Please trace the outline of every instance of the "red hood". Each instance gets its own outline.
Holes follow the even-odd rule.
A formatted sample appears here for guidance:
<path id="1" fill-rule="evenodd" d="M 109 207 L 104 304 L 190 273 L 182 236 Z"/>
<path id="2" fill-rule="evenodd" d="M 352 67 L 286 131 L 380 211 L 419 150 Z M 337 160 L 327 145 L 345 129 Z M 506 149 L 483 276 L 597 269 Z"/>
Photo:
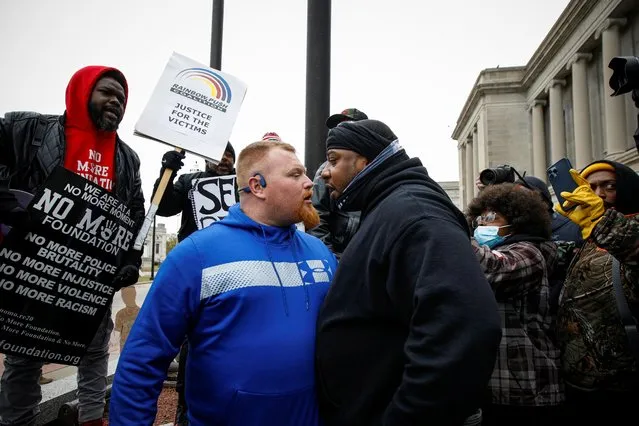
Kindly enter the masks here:
<path id="1" fill-rule="evenodd" d="M 90 131 L 97 132 L 90 116 L 88 106 L 93 89 L 98 80 L 107 72 L 116 72 L 121 78 L 117 78 L 123 85 L 126 97 L 128 100 L 128 85 L 124 76 L 120 71 L 112 67 L 100 66 L 87 66 L 77 71 L 70 80 L 66 90 L 66 119 L 65 126 Z M 126 98 L 125 103 L 124 107 L 126 107 Z"/>

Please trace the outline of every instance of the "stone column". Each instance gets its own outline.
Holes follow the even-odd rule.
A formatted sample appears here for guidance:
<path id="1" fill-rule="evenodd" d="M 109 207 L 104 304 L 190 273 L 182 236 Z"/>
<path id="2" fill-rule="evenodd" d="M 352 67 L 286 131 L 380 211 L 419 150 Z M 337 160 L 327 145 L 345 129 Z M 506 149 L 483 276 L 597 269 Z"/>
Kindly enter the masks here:
<path id="1" fill-rule="evenodd" d="M 465 172 L 466 182 L 465 182 L 467 190 L 466 193 L 466 197 L 467 205 L 474 197 L 474 182 L 475 178 L 473 176 L 473 151 L 472 140 L 469 136 L 466 143 L 465 154 Z"/>
<path id="2" fill-rule="evenodd" d="M 546 160 L 545 133 L 544 112 L 544 108 L 547 104 L 546 100 L 535 99 L 531 105 L 532 113 L 532 134 L 533 168 L 533 175 L 545 181 L 546 181 L 546 171 L 547 167 Z"/>
<path id="3" fill-rule="evenodd" d="M 465 185 L 464 162 L 465 159 L 464 154 L 464 146 L 460 141 L 458 144 L 458 169 L 459 167 L 458 182 L 460 205 L 462 209 L 466 206 Z"/>
<path id="4" fill-rule="evenodd" d="M 572 73 L 572 88 L 574 120 L 575 154 L 576 160 L 573 166 L 580 169 L 588 164 L 592 161 L 592 150 L 589 101 L 587 81 L 587 71 L 586 66 L 588 61 L 592 60 L 592 55 L 588 53 L 576 53 L 568 63 L 567 67 Z"/>
<path id="5" fill-rule="evenodd" d="M 473 129 L 472 137 L 473 157 L 473 164 L 472 177 L 473 185 L 472 190 L 473 198 L 478 195 L 478 191 L 475 182 L 479 174 L 479 167 L 478 144 L 479 146 L 478 137 L 478 130 L 476 124 Z"/>
<path id="6" fill-rule="evenodd" d="M 553 163 L 566 156 L 565 122 L 563 112 L 563 103 L 562 88 L 566 84 L 565 80 L 552 80 L 546 89 L 549 95 L 550 121 L 550 128 L 551 162 Z"/>
<path id="7" fill-rule="evenodd" d="M 604 113 L 606 144 L 606 154 L 608 155 L 625 151 L 626 144 L 625 137 L 626 126 L 625 107 L 625 99 L 621 96 L 615 97 L 611 97 L 608 85 L 609 80 L 613 73 L 612 69 L 608 68 L 608 64 L 613 57 L 621 55 L 619 29 L 626 24 L 626 18 L 619 19 L 607 19 L 602 26 L 595 34 L 596 39 L 601 37 L 602 43 L 603 73 L 603 81 L 600 83 L 605 85 L 604 106 Z"/>

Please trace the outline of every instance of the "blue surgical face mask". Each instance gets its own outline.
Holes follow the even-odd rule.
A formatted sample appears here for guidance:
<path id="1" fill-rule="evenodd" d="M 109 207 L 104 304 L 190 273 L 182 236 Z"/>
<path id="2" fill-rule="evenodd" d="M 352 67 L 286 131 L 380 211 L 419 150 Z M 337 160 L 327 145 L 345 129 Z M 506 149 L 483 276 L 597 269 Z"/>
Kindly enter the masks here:
<path id="1" fill-rule="evenodd" d="M 488 226 L 480 225 L 475 229 L 474 233 L 474 237 L 477 242 L 481 245 L 485 245 L 491 248 L 501 243 L 505 240 L 505 237 L 498 234 L 500 228 L 508 226 L 508 225 L 500 227 L 498 226 Z"/>

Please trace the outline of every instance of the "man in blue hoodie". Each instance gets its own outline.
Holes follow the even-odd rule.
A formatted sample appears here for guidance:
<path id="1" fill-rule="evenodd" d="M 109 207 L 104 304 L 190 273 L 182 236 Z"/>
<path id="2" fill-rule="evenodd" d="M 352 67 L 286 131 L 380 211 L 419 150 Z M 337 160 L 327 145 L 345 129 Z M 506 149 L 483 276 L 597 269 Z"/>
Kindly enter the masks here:
<path id="1" fill-rule="evenodd" d="M 318 216 L 311 203 L 312 184 L 291 145 L 276 141 L 260 141 L 247 146 L 239 155 L 237 169 L 240 203 L 233 206 L 225 219 L 189 236 L 173 249 L 163 264 L 146 299 L 121 355 L 112 390 L 109 423 L 113 425 L 150 425 L 154 422 L 157 400 L 169 365 L 186 335 L 190 346 L 186 377 L 186 397 L 189 408 L 189 420 L 192 425 L 243 425 L 314 426 L 319 424 L 314 375 L 314 346 L 316 317 L 336 268 L 336 258 L 319 239 L 296 230 L 295 224 L 303 220 L 308 228 L 317 224 Z"/>

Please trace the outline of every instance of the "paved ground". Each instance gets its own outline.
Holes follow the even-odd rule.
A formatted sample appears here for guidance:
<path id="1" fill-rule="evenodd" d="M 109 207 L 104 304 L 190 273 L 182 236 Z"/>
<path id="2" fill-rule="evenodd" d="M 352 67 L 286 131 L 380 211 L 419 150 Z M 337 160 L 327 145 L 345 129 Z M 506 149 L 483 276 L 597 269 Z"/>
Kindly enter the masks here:
<path id="1" fill-rule="evenodd" d="M 76 373 L 77 367 L 54 364 L 48 364 L 43 367 L 43 377 L 50 378 L 56 380 L 70 375 Z M 136 304 L 141 307 L 150 287 L 150 283 L 143 284 L 136 284 Z M 110 359 L 116 358 L 119 354 L 119 333 L 114 331 L 111 336 L 110 345 Z M 125 306 L 119 291 L 115 294 L 112 307 L 112 317 L 115 322 L 116 313 Z M 0 375 L 4 370 L 4 362 L 3 364 L 4 355 L 0 354 Z"/>

